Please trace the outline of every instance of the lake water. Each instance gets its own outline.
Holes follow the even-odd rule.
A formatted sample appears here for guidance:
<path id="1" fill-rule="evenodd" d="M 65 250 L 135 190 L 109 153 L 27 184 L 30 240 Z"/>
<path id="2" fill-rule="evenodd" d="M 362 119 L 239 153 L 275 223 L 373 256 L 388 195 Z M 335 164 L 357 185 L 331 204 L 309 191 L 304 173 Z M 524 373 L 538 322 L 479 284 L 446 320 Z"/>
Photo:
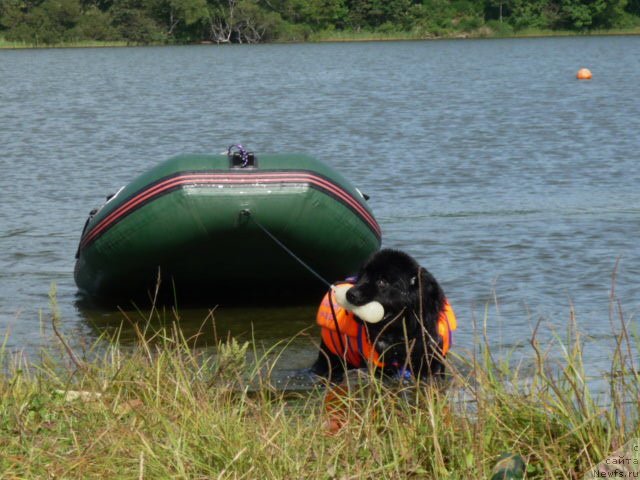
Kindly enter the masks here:
<path id="1" fill-rule="evenodd" d="M 0 51 L 0 332 L 9 331 L 8 348 L 32 356 L 44 340 L 39 326 L 49 318 L 48 294 L 52 281 L 57 285 L 57 298 L 66 334 L 76 342 L 86 342 L 123 319 L 118 311 L 88 307 L 79 302 L 72 274 L 79 235 L 88 211 L 133 177 L 175 153 L 220 153 L 231 143 L 243 143 L 258 154 L 298 151 L 313 154 L 341 171 L 366 194 L 383 230 L 383 245 L 409 251 L 441 281 L 461 323 L 453 344 L 460 353 L 473 348 L 473 323 L 487 323 L 488 339 L 497 352 L 517 351 L 532 359 L 528 338 L 541 317 L 541 342 L 565 333 L 573 305 L 579 328 L 586 336 L 587 369 L 596 376 L 608 369 L 614 343 L 610 318 L 612 274 L 616 272 L 615 291 L 627 321 L 637 325 L 640 304 L 640 37 L 563 38 L 332 44 Z M 252 335 L 265 344 L 288 339 L 314 323 L 315 304 L 307 307 L 252 309 L 218 307 L 215 314 L 219 336 L 228 330 L 244 338 Z M 315 331 L 297 337 L 283 355 L 287 370 L 307 366 L 315 359 Z M 195 331 L 214 304 L 198 309 L 180 309 L 184 330 Z M 574 74 L 583 65 L 593 70 L 593 81 L 577 81 Z"/>

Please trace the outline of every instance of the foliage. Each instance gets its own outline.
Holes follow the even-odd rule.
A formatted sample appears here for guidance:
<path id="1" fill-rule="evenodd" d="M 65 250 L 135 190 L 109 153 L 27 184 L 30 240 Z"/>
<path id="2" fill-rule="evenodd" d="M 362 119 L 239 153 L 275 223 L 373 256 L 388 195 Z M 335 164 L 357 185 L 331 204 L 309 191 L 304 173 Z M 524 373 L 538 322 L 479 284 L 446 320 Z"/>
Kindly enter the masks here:
<path id="1" fill-rule="evenodd" d="M 135 43 L 189 43 L 207 41 L 222 43 L 250 43 L 272 41 L 299 41 L 318 36 L 320 32 L 335 32 L 337 37 L 363 32 L 385 36 L 391 33 L 413 32 L 416 37 L 432 37 L 452 35 L 483 35 L 487 32 L 504 35 L 523 30 L 544 30 L 563 29 L 577 32 L 634 27 L 640 24 L 640 0 L 243 0 L 0 0 L 0 38 L 39 45 L 87 40 L 124 41 Z"/>

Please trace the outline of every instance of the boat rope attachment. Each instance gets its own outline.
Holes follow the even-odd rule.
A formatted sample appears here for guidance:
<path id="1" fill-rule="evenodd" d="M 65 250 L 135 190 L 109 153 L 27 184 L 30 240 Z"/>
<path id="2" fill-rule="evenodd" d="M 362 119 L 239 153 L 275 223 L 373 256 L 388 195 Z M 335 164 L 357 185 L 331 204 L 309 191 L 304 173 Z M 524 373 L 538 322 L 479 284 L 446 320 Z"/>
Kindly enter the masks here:
<path id="1" fill-rule="evenodd" d="M 239 153 L 242 161 L 240 168 L 244 168 L 248 165 L 249 161 L 249 152 L 240 144 L 233 144 L 228 147 L 227 152 L 228 157 L 232 157 L 234 153 L 234 148 Z"/>

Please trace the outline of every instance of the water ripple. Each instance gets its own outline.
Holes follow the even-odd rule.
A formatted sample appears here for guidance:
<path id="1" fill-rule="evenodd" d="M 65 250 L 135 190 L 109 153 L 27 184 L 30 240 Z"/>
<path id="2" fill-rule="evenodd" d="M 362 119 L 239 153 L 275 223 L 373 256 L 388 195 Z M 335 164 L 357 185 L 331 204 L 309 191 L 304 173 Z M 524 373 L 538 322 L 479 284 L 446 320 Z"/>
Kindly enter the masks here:
<path id="1" fill-rule="evenodd" d="M 640 48 L 640 37 L 583 37 L 547 39 L 300 45 L 110 49 L 0 51 L 0 105 L 2 157 L 0 161 L 0 328 L 12 325 L 11 348 L 31 348 L 51 282 L 57 283 L 65 329 L 99 335 L 93 321 L 106 315 L 119 325 L 119 313 L 77 307 L 72 272 L 77 241 L 88 211 L 136 175 L 172 155 L 190 152 L 220 152 L 227 144 L 244 142 L 257 152 L 307 152 L 329 162 L 371 197 L 370 203 L 384 231 L 384 245 L 408 250 L 441 280 L 461 320 L 455 348 L 473 348 L 471 322 L 488 312 L 488 329 L 506 349 L 519 344 L 541 315 L 553 329 L 565 324 L 573 304 L 580 322 L 606 350 L 611 282 L 617 259 L 616 290 L 628 318 L 637 318 L 640 307 L 640 170 L 638 166 L 640 115 L 640 87 L 640 64 L 629 55 Z M 314 323 L 312 307 L 306 311 L 251 311 L 224 323 L 240 335 L 251 331 L 251 322 L 262 326 L 261 335 L 275 341 Z M 309 338 L 290 358 L 292 365 L 308 365 L 316 354 Z M 591 82 L 575 82 L 575 70 L 587 58 L 595 77 Z M 184 324 L 199 324 L 206 312 L 184 310 Z M 603 356 L 594 354 L 587 362 L 597 372 Z"/>

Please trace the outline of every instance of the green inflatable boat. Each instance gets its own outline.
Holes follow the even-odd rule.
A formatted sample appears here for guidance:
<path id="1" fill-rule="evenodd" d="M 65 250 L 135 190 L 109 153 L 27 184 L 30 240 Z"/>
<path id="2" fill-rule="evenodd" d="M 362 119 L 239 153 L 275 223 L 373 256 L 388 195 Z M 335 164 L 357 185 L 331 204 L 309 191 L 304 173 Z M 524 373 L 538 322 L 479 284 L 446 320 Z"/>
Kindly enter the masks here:
<path id="1" fill-rule="evenodd" d="M 239 145 L 227 155 L 184 155 L 171 158 L 139 176 L 108 199 L 103 206 L 91 212 L 83 230 L 76 257 L 75 280 L 80 292 L 91 297 L 109 299 L 136 298 L 154 292 L 157 285 L 172 296 L 217 302 L 258 300 L 291 301 L 317 294 L 327 288 L 302 263 L 306 264 L 320 276 L 332 282 L 354 273 L 365 259 L 380 247 L 381 233 L 380 228 L 366 202 L 366 197 L 340 174 L 325 164 L 309 156 L 295 154 L 254 156 Z"/>

